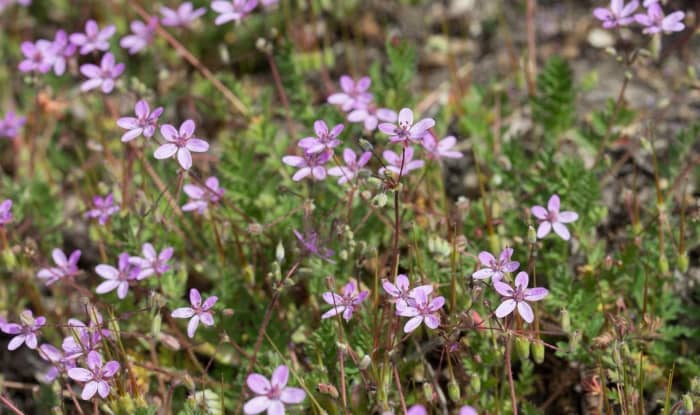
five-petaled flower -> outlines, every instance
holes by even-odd
[[[412,289],[410,287],[410,282],[408,278],[405,274],[398,274],[394,284],[385,279],[382,281],[382,285],[386,293],[396,302],[402,301],[410,305],[415,305],[415,300],[413,297],[417,289],[423,291],[426,295],[430,295],[433,291],[433,286],[429,284],[422,285]]]
[[[298,404],[305,400],[306,394],[303,389],[287,386],[289,375],[289,369],[284,365],[280,365],[274,371],[270,380],[260,374],[254,373],[249,375],[246,380],[247,387],[258,396],[251,399],[244,405],[243,410],[246,415],[253,415],[261,413],[267,410],[268,415],[285,415],[285,405]]]
[[[646,13],[641,13],[634,16],[635,20],[645,28],[642,33],[649,34],[678,32],[684,30],[685,26],[682,22],[685,16],[684,11],[677,11],[665,16],[661,6],[657,3],[651,3],[648,7]]]
[[[183,189],[190,199],[186,204],[182,206],[182,211],[195,211],[199,214],[203,214],[207,209],[210,204],[216,204],[223,196],[225,189],[220,187],[218,178],[211,176],[205,180],[205,186],[201,187],[197,185],[190,184],[186,184]]]
[[[85,33],[75,33],[70,36],[70,41],[75,45],[80,47],[79,54],[85,55],[97,50],[106,51],[109,49],[109,39],[116,33],[116,27],[113,25],[108,25],[101,31],[96,21],[92,20],[88,20],[85,25]]]
[[[168,262],[172,257],[174,250],[172,247],[164,248],[159,254],[155,249],[153,245],[149,243],[144,243],[142,247],[142,257],[134,256],[130,257],[129,262],[140,270],[139,271],[135,278],[139,280],[143,279],[155,274],[155,275],[160,276],[171,268]]]
[[[340,166],[332,167],[327,170],[328,175],[339,177],[338,184],[344,184],[353,179],[363,168],[369,161],[372,155],[371,151],[362,153],[358,160],[356,153],[351,149],[345,148],[343,152],[343,158],[346,164],[345,166]]]
[[[122,48],[127,49],[129,54],[134,54],[146,48],[153,40],[158,23],[157,17],[151,17],[147,24],[141,21],[136,20],[131,22],[130,27],[133,33],[123,37],[120,41],[120,45]]]
[[[413,331],[423,322],[428,328],[435,329],[440,325],[440,309],[445,305],[445,298],[441,296],[436,297],[431,299],[427,291],[418,287],[409,292],[409,297],[413,299],[412,303],[404,301],[397,301],[396,307],[398,316],[408,317],[410,318],[403,327],[404,333],[409,333]]]
[[[120,208],[119,205],[115,204],[112,193],[108,193],[104,198],[100,196],[93,196],[93,209],[87,211],[85,215],[88,218],[98,218],[98,223],[104,226],[110,217],[118,212]]]
[[[92,64],[85,64],[80,66],[80,72],[89,79],[81,84],[80,90],[84,92],[100,87],[103,93],[108,94],[114,89],[116,79],[123,73],[125,66],[123,63],[116,63],[113,53],[107,52],[102,58],[99,66]]]
[[[502,318],[512,313],[516,307],[520,315],[526,322],[531,323],[534,319],[534,313],[528,302],[538,301],[544,299],[548,294],[548,289],[541,287],[531,288],[527,288],[529,281],[529,275],[525,272],[519,272],[515,279],[515,290],[508,284],[500,280],[494,281],[493,285],[495,290],[504,298],[502,302],[498,307],[495,312],[496,317]]]
[[[326,319],[341,313],[343,318],[347,321],[351,319],[354,311],[366,298],[369,293],[367,290],[357,293],[357,287],[355,281],[350,281],[343,287],[342,296],[332,292],[326,292],[322,294],[322,297],[325,302],[333,306],[330,310],[323,314],[321,318]]]
[[[214,326],[214,320],[211,310],[219,298],[215,296],[208,297],[203,303],[200,293],[196,288],[192,288],[189,293],[189,296],[191,307],[183,307],[175,309],[171,315],[175,318],[190,318],[187,329],[188,337],[193,338],[200,322],[206,326]]]
[[[19,133],[19,131],[25,123],[26,119],[25,117],[18,116],[12,111],[8,111],[3,118],[0,118],[0,138],[14,139]]]
[[[635,21],[633,14],[639,6],[639,2],[637,0],[633,0],[629,3],[625,5],[625,0],[611,0],[609,8],[602,8],[602,7],[594,9],[593,13],[596,18],[603,22],[603,27],[608,29],[627,25]]]
[[[142,99],[137,102],[134,109],[136,117],[122,117],[117,120],[117,125],[122,128],[127,130],[129,130],[122,135],[121,140],[123,142],[131,141],[141,135],[147,138],[149,138],[153,136],[157,127],[157,121],[163,111],[163,107],[158,107],[151,111],[147,102]]]
[[[115,376],[120,367],[119,363],[113,360],[108,362],[103,365],[102,359],[99,353],[95,351],[90,351],[86,358],[88,369],[78,367],[72,368],[68,370],[68,376],[72,379],[81,382],[85,382],[81,395],[82,400],[91,400],[96,393],[101,397],[106,398],[109,394],[110,390],[109,379]]]
[[[354,109],[365,108],[373,99],[372,94],[368,92],[368,90],[371,84],[371,79],[366,76],[361,78],[357,81],[354,81],[349,75],[343,75],[340,79],[340,84],[342,92],[335,93],[329,96],[327,100],[328,103],[340,106],[343,111],[349,111]]]
[[[13,202],[9,199],[5,199],[0,205],[0,227],[3,227],[12,222],[13,218],[12,209]]]
[[[62,346],[66,360],[75,360],[91,351],[99,349],[103,343],[103,339],[111,337],[111,332],[104,327],[102,315],[98,312],[92,312],[90,317],[89,326],[80,320],[73,318],[68,320],[67,328],[70,334],[63,339]]]
[[[175,10],[167,7],[161,7],[160,12],[162,16],[161,23],[163,26],[178,27],[186,27],[188,26],[197,19],[206,13],[206,8],[202,7],[195,10],[191,2],[182,2]]]
[[[8,344],[8,350],[12,351],[17,349],[24,344],[31,349],[36,349],[38,343],[37,334],[46,322],[45,317],[41,316],[35,318],[31,310],[26,309],[20,313],[20,323],[5,323],[0,328],[5,334],[15,335]]]
[[[543,239],[553,229],[563,240],[570,240],[570,233],[565,224],[573,222],[578,219],[578,213],[571,211],[566,211],[560,212],[560,197],[555,194],[549,199],[547,208],[537,205],[532,207],[531,212],[537,218],[540,223],[537,232],[537,238]]]
[[[321,180],[325,179],[327,172],[325,165],[328,162],[332,155],[331,151],[323,151],[319,153],[311,153],[305,152],[303,156],[286,155],[282,158],[282,162],[290,166],[299,168],[299,170],[293,175],[292,180],[299,181],[309,176],[315,180]]]
[[[81,254],[80,250],[74,250],[68,258],[61,249],[55,248],[52,252],[52,257],[56,266],[42,269],[37,273],[37,277],[45,281],[45,284],[48,286],[64,278],[71,278],[77,275],[79,271],[77,264]]]
[[[320,119],[314,122],[314,129],[317,137],[307,137],[300,140],[298,146],[304,149],[306,153],[319,153],[325,150],[331,150],[341,144],[341,141],[336,138],[344,129],[344,125],[340,124],[336,125],[329,131],[326,123]]]
[[[257,7],[258,0],[217,0],[212,2],[211,8],[220,15],[215,20],[215,25],[220,25],[232,21],[238,22],[244,18]]]
[[[40,357],[51,364],[51,366],[44,375],[44,381],[49,382],[53,382],[61,373],[65,372],[69,369],[75,367],[75,363],[74,360],[67,359],[63,352],[52,345],[47,343],[38,346],[38,353]]]
[[[414,152],[413,147],[404,147],[403,152],[400,154],[390,150],[386,150],[382,153],[383,157],[388,163],[386,166],[379,169],[379,174],[382,175],[387,171],[394,173],[400,177],[401,177],[413,170],[418,169],[423,167],[425,163],[423,160],[413,160]]]
[[[320,239],[318,233],[312,230],[311,231],[307,231],[303,234],[295,229],[293,231],[303,250],[303,254],[308,254],[313,255],[332,263],[335,262],[329,259],[334,253],[334,251],[321,245]]]
[[[20,62],[18,68],[21,72],[26,73],[30,72],[47,73],[52,67],[55,61],[53,44],[49,41],[41,38],[34,43],[27,41],[21,43],[20,49],[25,59]]]
[[[434,136],[430,132],[426,132],[421,142],[426,152],[426,158],[438,160],[442,158],[461,158],[464,156],[461,152],[453,150],[453,149],[456,144],[456,138],[453,136],[446,137],[438,142]]]
[[[482,268],[472,274],[472,277],[477,280],[490,278],[494,281],[501,280],[504,274],[516,271],[520,265],[518,261],[510,261],[513,254],[513,248],[507,247],[501,251],[498,260],[491,253],[484,251],[480,252],[478,256]]]
[[[389,123],[383,123],[378,126],[380,131],[390,136],[390,141],[394,143],[401,143],[405,146],[408,146],[410,142],[420,142],[427,131],[435,125],[435,120],[431,118],[424,118],[414,124],[414,118],[412,110],[408,108],[404,108],[399,111],[397,124]]]
[[[116,289],[118,299],[124,299],[128,293],[129,285],[129,281],[136,279],[140,272],[139,268],[130,263],[130,257],[128,253],[124,252],[119,255],[117,269],[113,266],[105,264],[99,264],[95,269],[97,274],[106,280],[99,285],[96,289],[96,294],[104,294]]]
[[[160,131],[167,142],[156,149],[154,156],[157,159],[164,159],[169,158],[177,154],[177,159],[179,164],[185,171],[192,167],[192,159],[191,152],[206,152],[209,148],[208,142],[202,139],[193,136],[195,129],[195,124],[193,120],[189,119],[181,124],[179,131],[173,126],[169,124],[161,126]]]

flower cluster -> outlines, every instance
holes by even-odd
[[[13,217],[12,210],[13,202],[9,199],[5,199],[0,205],[0,227],[4,227],[13,221]]]
[[[182,206],[182,211],[193,211],[203,215],[209,206],[217,204],[223,196],[225,189],[220,187],[218,178],[213,176],[206,179],[203,187],[198,185],[190,184],[185,185],[183,189],[184,191],[190,199],[186,204]]]
[[[93,196],[93,208],[84,213],[86,218],[97,218],[99,225],[105,225],[111,216],[119,212],[120,208],[118,204],[115,204],[112,193],[108,193],[105,197],[99,196]]]
[[[45,317],[41,316],[35,318],[32,311],[27,309],[20,314],[20,323],[8,323],[6,322],[0,325],[0,331],[14,336],[8,344],[8,350],[13,351],[24,345],[31,349],[36,349],[38,342],[37,335],[46,322]]]
[[[44,280],[47,286],[51,285],[65,278],[73,278],[80,272],[77,265],[81,255],[81,250],[74,250],[68,258],[66,255],[61,249],[55,248],[52,252],[52,258],[56,266],[40,269],[37,275],[38,278]]]
[[[145,243],[142,248],[143,257],[135,256],[131,256],[125,252],[121,253],[118,258],[117,267],[106,264],[98,264],[94,271],[105,280],[96,289],[96,293],[103,294],[116,290],[118,299],[124,299],[128,293],[129,287],[131,282],[143,280],[153,275],[160,276],[171,268],[168,262],[172,257],[174,248],[170,247],[163,249],[159,254],[155,249],[151,243]]]
[[[399,274],[396,278],[395,284],[385,280],[383,282],[383,287],[385,291],[392,299],[395,304],[396,315],[410,318],[403,327],[404,333],[409,333],[413,331],[423,323],[430,329],[434,329],[440,326],[440,311],[445,303],[445,298],[441,296],[432,297],[433,289],[432,285],[422,285],[411,289],[408,277],[404,274]]]
[[[609,29],[629,25],[635,22],[644,27],[643,34],[669,33],[682,31],[686,28],[682,21],[686,15],[683,11],[676,11],[669,14],[665,15],[658,0],[645,0],[643,6],[646,10],[645,13],[635,13],[639,7],[639,1],[635,0],[625,3],[625,0],[611,0],[608,8],[596,8],[593,12],[594,16],[602,22],[603,27]]]

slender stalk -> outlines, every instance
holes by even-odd
[[[393,373],[395,381],[399,395],[400,401],[402,408],[404,414],[407,414],[407,408],[404,395],[402,390],[401,383],[398,371],[396,364],[392,362],[393,369]]]
[[[14,405],[8,398],[1,394],[0,395],[0,402],[1,402],[7,406],[11,411],[17,415],[24,415],[24,412],[23,412]]]
[[[509,383],[510,393],[512,404],[512,414],[517,415],[518,413],[516,395],[514,382],[512,373],[511,360],[512,337],[509,333],[506,340],[506,352],[505,350],[506,367],[508,378]]]

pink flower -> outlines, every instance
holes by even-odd
[[[8,344],[8,350],[13,351],[25,344],[29,349],[36,349],[38,341],[37,336],[41,328],[45,325],[46,321],[45,317],[42,316],[34,318],[32,311],[27,309],[20,314],[20,324],[14,323],[5,323],[0,328],[4,333],[8,334],[15,335]]]
[[[289,371],[286,365],[280,365],[274,371],[270,380],[260,374],[254,373],[249,375],[246,380],[247,387],[257,396],[249,400],[244,406],[243,410],[246,415],[254,415],[267,411],[268,415],[285,415],[285,405],[298,404],[304,400],[306,395],[303,389],[292,387],[287,387]]]
[[[119,212],[120,206],[114,203],[112,192],[103,197],[99,196],[93,196],[93,202],[94,208],[86,212],[85,216],[88,218],[98,218],[98,223],[101,225],[105,225],[109,218],[113,215]]]
[[[142,135],[148,139],[154,135],[159,117],[163,111],[163,107],[157,107],[151,113],[148,103],[142,99],[137,102],[135,106],[135,113],[136,117],[123,117],[117,120],[117,125],[122,128],[128,130],[121,138],[121,142],[128,142]]]
[[[160,131],[167,142],[155,150],[154,157],[157,159],[164,159],[172,157],[177,153],[177,159],[179,164],[185,171],[192,167],[192,161],[191,152],[206,152],[209,148],[209,144],[204,140],[193,136],[195,129],[195,123],[190,118],[181,124],[179,131],[173,126],[169,124],[161,126]]]
[[[193,288],[189,291],[189,296],[191,307],[184,307],[175,309],[172,313],[171,316],[175,318],[190,318],[187,329],[188,337],[193,338],[194,336],[200,321],[204,326],[214,326],[214,320],[211,311],[210,311],[219,298],[215,296],[208,297],[202,304],[202,299],[200,293],[197,289]]]
[[[176,10],[165,7],[161,7],[160,11],[162,16],[161,23],[163,26],[178,27],[186,27],[188,26],[197,19],[206,13],[206,8],[203,7],[194,9],[191,2],[184,2],[178,6]]]
[[[80,66],[80,72],[89,79],[82,84],[80,89],[84,92],[100,87],[104,94],[109,94],[114,88],[116,79],[123,73],[125,66],[123,63],[116,63],[113,54],[108,52],[102,58],[99,66],[92,64],[85,64]]]
[[[213,176],[206,179],[205,184],[205,188],[196,185],[190,184],[185,185],[183,191],[191,198],[186,204],[182,206],[182,211],[195,211],[200,214],[204,213],[209,205],[218,203],[223,196],[225,190],[219,187],[219,180]]]
[[[8,111],[3,118],[0,118],[0,138],[14,139],[19,133],[19,131],[26,122],[26,117],[17,117],[14,111]]]
[[[343,158],[346,164],[345,166],[340,166],[329,168],[327,171],[328,175],[340,177],[338,181],[339,184],[344,184],[353,179],[363,168],[369,161],[372,155],[371,151],[362,153],[359,159],[354,151],[346,147],[343,152]]]
[[[428,328],[435,329],[440,325],[440,317],[439,312],[445,303],[444,297],[440,296],[431,299],[424,289],[417,289],[413,288],[410,295],[415,300],[413,304],[402,301],[398,301],[396,306],[398,315],[411,318],[405,324],[403,329],[404,333],[409,333],[413,331],[423,322]]]
[[[578,219],[578,213],[571,211],[560,212],[560,199],[555,193],[548,201],[547,209],[538,205],[532,207],[531,212],[540,222],[537,232],[537,237],[541,239],[545,237],[549,233],[552,228],[564,240],[570,240],[570,234],[565,224],[573,222]]]
[[[73,318],[68,320],[69,335],[65,337],[62,343],[62,348],[65,355],[65,360],[75,360],[91,351],[99,349],[103,343],[103,339],[110,338],[112,333],[104,327],[103,320],[101,313],[96,312],[90,316],[89,326],[77,319]]]
[[[494,281],[501,280],[504,274],[513,272],[517,270],[520,264],[516,261],[511,261],[513,250],[510,246],[501,251],[498,261],[490,252],[482,251],[478,256],[483,268],[473,273],[472,277],[478,280],[490,278]]]
[[[82,391],[81,396],[82,400],[91,400],[96,393],[101,397],[106,398],[109,394],[110,390],[109,379],[115,376],[120,367],[119,363],[113,360],[108,362],[103,365],[101,355],[95,351],[88,352],[87,361],[88,369],[75,367],[68,370],[68,376],[74,380],[81,382],[86,382]]]
[[[130,25],[131,31],[134,33],[123,37],[120,41],[120,46],[125,49],[127,49],[129,54],[134,54],[146,48],[153,40],[158,23],[158,17],[152,17],[149,20],[148,25],[140,21],[132,21]]]
[[[362,77],[356,83],[349,75],[343,75],[340,79],[340,85],[343,92],[331,94],[326,101],[331,104],[340,106],[343,111],[349,111],[353,109],[361,109],[366,107],[372,99],[372,94],[368,92],[368,90],[371,84],[371,79],[368,77]]]
[[[406,415],[428,415],[428,413],[426,409],[423,405],[419,404],[416,404],[408,408]]]
[[[299,168],[292,178],[295,181],[299,181],[308,176],[315,180],[325,180],[327,172],[324,166],[329,160],[333,154],[329,151],[324,151],[319,153],[310,153],[306,152],[303,157],[290,155],[282,157],[282,162],[288,165]]]
[[[141,280],[155,274],[155,275],[160,276],[169,270],[171,265],[167,265],[173,255],[174,249],[171,247],[164,248],[159,254],[155,249],[151,243],[145,243],[142,247],[142,253],[143,257],[133,256],[129,258],[129,263],[137,267],[140,270],[136,276],[136,280]]]
[[[60,374],[67,371],[69,369],[75,367],[75,362],[65,358],[65,354],[51,344],[43,344],[38,347],[38,353],[41,358],[51,364],[51,366],[45,374],[43,380],[50,383],[57,379]]]
[[[386,167],[380,168],[379,173],[381,176],[387,170],[401,177],[413,170],[421,168],[425,165],[423,160],[413,160],[414,151],[413,147],[405,147],[403,153],[403,159],[401,154],[398,154],[390,150],[385,150],[383,153],[383,157],[388,163]]]
[[[100,30],[96,21],[92,20],[87,20],[85,27],[85,33],[75,33],[70,36],[70,41],[75,45],[80,47],[79,51],[81,55],[85,55],[97,50],[106,51],[109,49],[109,39],[115,34],[116,30],[115,25],[107,25],[104,29]]]
[[[430,132],[426,132],[422,139],[421,143],[426,151],[426,158],[438,160],[442,158],[462,158],[463,154],[460,152],[452,150],[456,143],[456,138],[453,136],[446,137],[438,142]]]
[[[41,39],[33,43],[28,41],[22,42],[20,48],[25,59],[21,61],[18,67],[19,71],[24,73],[35,72],[43,74],[47,73],[53,66],[55,62],[55,57],[54,48],[51,42],[47,40]]]
[[[81,250],[76,250],[72,252],[69,258],[67,258],[64,252],[60,249],[57,248],[52,251],[53,262],[57,265],[54,267],[40,269],[36,276],[41,279],[46,280],[45,284],[48,286],[64,278],[71,278],[77,275],[79,271],[77,264],[81,254]]]
[[[383,121],[387,123],[396,123],[398,116],[395,111],[384,108],[377,108],[373,103],[368,103],[364,108],[360,108],[353,110],[348,114],[347,119],[349,122],[356,123],[363,123],[366,131],[373,131],[377,128],[379,121]]]
[[[593,13],[596,18],[603,22],[603,27],[607,29],[628,25],[634,21],[633,13],[636,11],[639,6],[639,2],[634,0],[625,5],[625,0],[611,0],[609,8],[598,8],[594,9]]]
[[[684,30],[685,26],[682,22],[685,16],[684,11],[677,11],[665,16],[661,7],[658,3],[654,2],[649,4],[646,13],[636,14],[634,17],[637,22],[643,26],[646,26],[642,33],[649,34],[678,32]]]
[[[427,131],[435,125],[434,119],[430,118],[424,118],[414,124],[413,112],[409,108],[404,108],[399,112],[398,119],[398,124],[388,123],[383,123],[378,126],[380,131],[390,136],[391,143],[401,143],[405,146],[408,146],[409,142],[420,142]]]
[[[13,204],[12,200],[6,198],[0,205],[0,227],[3,227],[12,222],[13,216],[11,209]]]
[[[432,285],[428,284],[417,287],[413,289],[410,288],[410,282],[408,278],[404,273],[397,275],[395,283],[392,283],[385,279],[382,281],[382,285],[386,293],[396,301],[403,301],[408,305],[415,306],[415,300],[414,298],[415,290],[422,290],[426,295],[430,295],[433,291]]]
[[[220,25],[232,21],[240,21],[248,15],[257,6],[258,0],[217,0],[212,2],[211,7],[215,12],[219,13],[219,15],[215,20],[215,25]]]
[[[53,69],[55,74],[59,76],[65,72],[66,66],[66,60],[74,55],[76,51],[76,46],[69,41],[68,36],[64,30],[58,30],[55,35],[52,45],[53,53]]]
[[[493,283],[494,288],[504,299],[495,312],[496,317],[502,318],[512,313],[516,307],[520,315],[526,322],[531,323],[534,319],[534,313],[528,302],[543,300],[548,294],[548,290],[541,287],[532,288],[532,289],[527,288],[529,281],[529,275],[525,272],[519,272],[515,279],[515,290],[510,285],[498,280]]]
[[[478,415],[478,412],[472,407],[468,405],[464,405],[466,406],[462,406],[460,409],[459,415]]]
[[[294,228],[293,232],[301,245],[304,254],[309,254],[314,255],[329,262],[334,263],[330,258],[334,253],[334,251],[328,248],[321,246],[317,232],[313,231],[307,231],[303,234],[295,229]]]
[[[98,275],[106,280],[99,285],[96,289],[96,294],[104,294],[116,289],[118,299],[124,299],[128,293],[129,285],[129,281],[136,279],[140,271],[138,267],[133,266],[129,261],[130,257],[128,253],[124,252],[119,255],[117,268],[106,264],[100,264],[94,269]]]
[[[330,310],[323,314],[321,318],[324,319],[330,318],[338,314],[342,313],[342,317],[347,321],[351,320],[355,308],[364,301],[369,293],[369,291],[362,291],[356,294],[356,285],[354,281],[350,281],[343,288],[342,296],[331,292],[326,292],[322,294],[322,297],[325,302],[333,306]]]
[[[340,124],[336,125],[329,133],[328,127],[325,122],[321,120],[316,120],[314,126],[316,137],[307,137],[300,140],[298,145],[305,150],[306,153],[319,153],[325,150],[329,150],[331,151],[342,142],[336,138],[344,129],[344,125]]]

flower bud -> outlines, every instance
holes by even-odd
[[[431,383],[429,382],[424,382],[422,386],[424,396],[426,401],[431,402],[433,401],[434,397],[434,389]]]
[[[340,259],[345,261],[347,260],[349,255],[347,250],[343,249],[339,251],[339,257]]]
[[[685,273],[688,271],[689,263],[687,252],[682,252],[677,258],[677,263],[678,269],[681,273]]]
[[[531,345],[531,351],[533,356],[533,360],[538,364],[542,364],[544,361],[545,353],[545,349],[544,344],[540,341],[536,341],[538,342],[533,342]]]
[[[159,313],[154,316],[151,327],[151,333],[155,336],[157,337],[161,330],[162,321],[162,317],[160,313]]]
[[[28,326],[32,326],[35,324],[35,320],[30,310],[25,310],[20,313],[20,314],[19,318],[23,325]]]
[[[361,370],[365,370],[369,368],[369,367],[372,363],[372,360],[370,356],[368,355],[364,355],[360,361],[359,363],[359,367]]]
[[[659,258],[659,269],[662,275],[667,275],[669,272],[670,268],[669,264],[668,259],[664,253],[662,253]]]
[[[682,398],[683,402],[683,405],[687,412],[688,413],[694,413],[694,406],[692,397],[688,394],[684,394]]]
[[[359,144],[363,151],[367,152],[368,151],[372,151],[373,149],[373,145],[367,140],[363,138],[360,138],[359,140]]]
[[[528,241],[529,243],[534,244],[537,242],[537,236],[536,231],[534,227],[530,225],[528,228],[528,235],[527,233]]]
[[[448,395],[453,402],[459,402],[461,397],[461,392],[459,384],[454,380],[453,380],[448,383]]]
[[[284,246],[281,241],[279,241],[276,247],[275,253],[275,257],[278,263],[282,263],[285,257],[285,251]]]
[[[388,201],[388,196],[384,193],[379,193],[372,198],[371,203],[375,208],[382,208],[386,205]]]
[[[515,348],[518,355],[521,360],[524,361],[529,359],[530,349],[530,341],[523,337],[517,337],[515,340]]]
[[[561,324],[562,330],[566,333],[570,333],[571,329],[571,319],[567,309],[563,308],[562,307],[560,311],[561,319]]]
[[[476,394],[480,393],[481,387],[481,381],[479,376],[478,375],[476,376],[472,376],[470,379],[470,387],[472,391]]]

